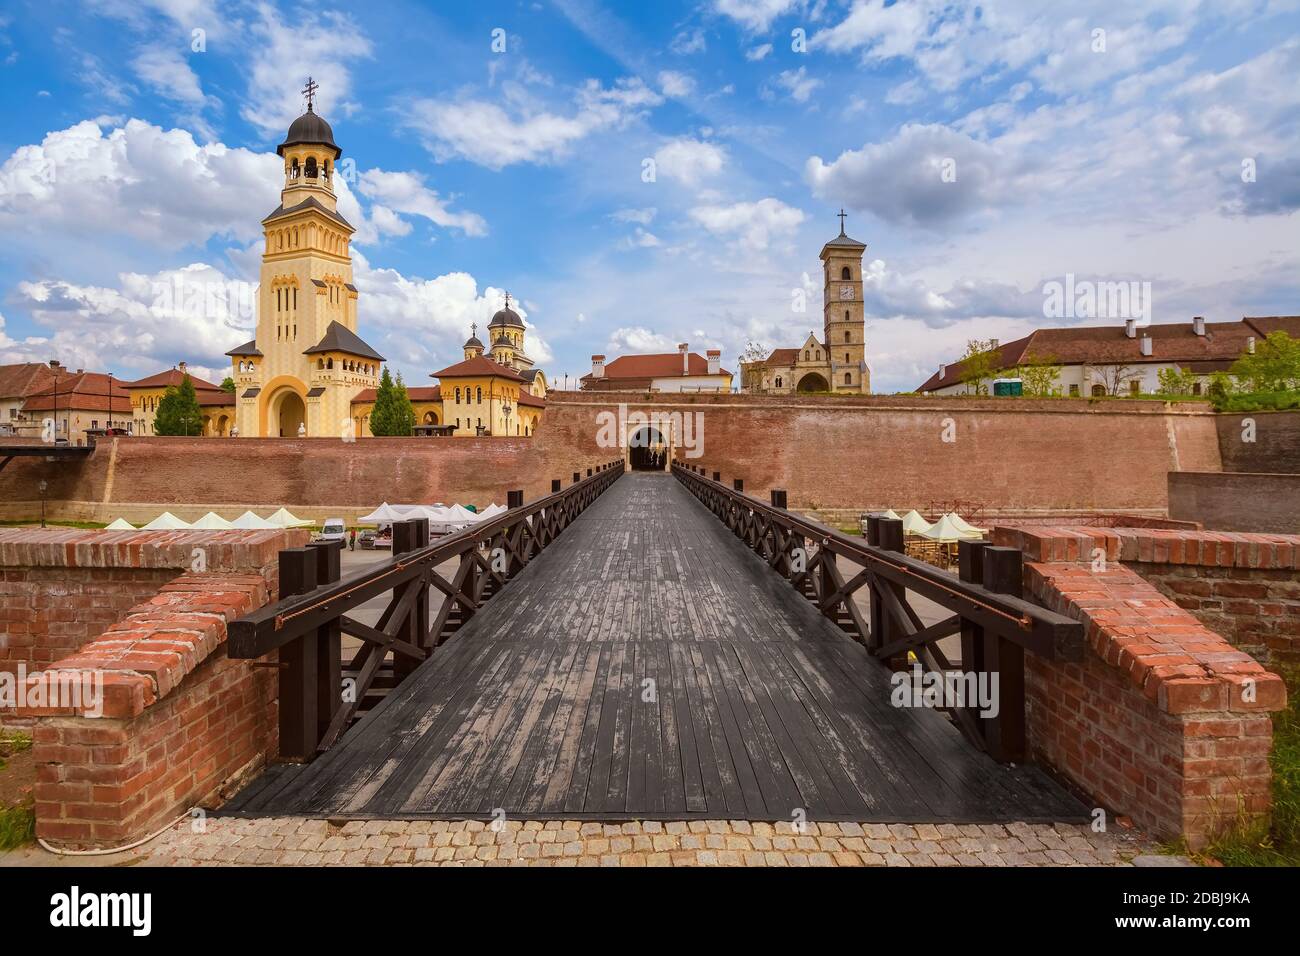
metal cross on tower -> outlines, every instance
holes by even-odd
[[[845,224],[846,214],[842,207],[839,213],[838,212],[838,217],[841,221],[841,235],[845,234]]]
[[[307,112],[313,112],[314,100],[315,94],[319,87],[309,75],[305,88],[301,93],[306,97],[307,105]]]

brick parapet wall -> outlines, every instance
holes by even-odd
[[[994,542],[1024,549],[1027,560],[1090,561],[1101,552],[1107,561],[1119,561],[1207,627],[1264,664],[1294,665],[1300,662],[1300,535],[1122,528],[1036,527],[994,528]]]
[[[1069,665],[1027,657],[1027,717],[1030,745],[1037,758],[1056,768],[1101,803],[1159,834],[1184,837],[1195,847],[1222,829],[1266,816],[1270,805],[1272,724],[1269,714],[1286,706],[1286,689],[1281,679],[1161,592],[1122,557],[1186,561],[1193,555],[1244,571],[1295,560],[1291,541],[1236,540],[1243,537],[1148,529],[998,528],[991,534],[995,543],[1024,550],[1026,593],[1045,606],[1084,622],[1089,651],[1082,662]],[[1093,564],[1096,548],[1106,557],[1099,568]]]
[[[192,533],[32,532],[29,541],[4,533],[5,558],[45,563],[32,571],[69,576],[88,574],[104,581],[124,577],[143,588],[137,575],[154,575],[152,589],[95,636],[23,683],[17,717],[33,721],[37,834],[44,839],[77,846],[119,845],[152,832],[186,810],[219,797],[227,786],[276,750],[276,672],[225,656],[226,622],[272,601],[278,584],[276,557],[281,548],[305,543],[305,531]],[[194,547],[204,548],[210,570],[189,572]]]

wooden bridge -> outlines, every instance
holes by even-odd
[[[972,580],[962,581],[880,545],[852,539],[785,511],[779,491],[770,506],[679,464],[672,475],[623,472],[622,462],[608,465],[528,506],[513,492],[509,513],[431,546],[419,522],[398,527],[393,560],[340,582],[337,551],[318,546],[282,554],[282,601],[231,625],[231,656],[258,657],[279,650],[282,751],[302,761],[272,766],[225,807],[227,814],[370,818],[699,819],[997,822],[1083,819],[1085,808],[1037,768],[1005,761],[1023,749],[1022,652],[1069,657],[1082,647],[1078,625]],[[892,704],[893,676],[910,650],[927,668],[962,671],[939,652],[940,638],[961,633],[966,665],[1003,668],[999,717]],[[1019,563],[983,545],[963,551],[964,568],[1014,569],[1018,589]],[[951,609],[954,615],[926,627],[907,602],[909,589]],[[346,612],[390,589],[393,597],[377,626],[362,624]],[[343,632],[362,642],[353,660],[342,660]],[[865,619],[852,597],[858,586],[872,592]],[[896,529],[873,522],[873,535],[889,539]],[[846,562],[859,571],[846,581],[838,567]]]

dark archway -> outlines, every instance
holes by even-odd
[[[830,386],[826,379],[821,375],[814,372],[810,372],[802,377],[797,384],[797,391],[802,393],[821,392],[826,392],[830,391]]]
[[[645,425],[635,430],[629,437],[629,456],[631,469],[635,471],[665,471],[668,466],[668,445],[661,432],[653,426]]]

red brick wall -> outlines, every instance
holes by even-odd
[[[522,487],[530,498],[549,492],[550,482],[618,456],[620,450],[599,447],[597,413],[625,401],[631,407],[703,412],[704,456],[693,461],[744,479],[759,494],[775,486],[788,490],[792,508],[848,509],[923,506],[930,500],[970,499],[1001,510],[1133,510],[1163,513],[1167,498],[1165,475],[1170,469],[1219,470],[1220,460],[1213,415],[1199,404],[1167,408],[1162,403],[1117,401],[1104,403],[891,397],[661,395],[649,403],[646,395],[565,393],[554,396],[535,438],[369,439],[350,444],[331,439],[238,440],[135,438],[101,444],[85,464],[55,466],[38,459],[16,459],[0,475],[0,498],[31,514],[41,476],[51,480],[49,496],[58,512],[109,518],[119,503],[310,507],[373,506],[379,502],[460,501],[479,504],[503,500],[506,490]],[[952,419],[957,441],[941,441],[945,419]]]
[[[1300,474],[1192,472],[1171,472],[1168,476],[1170,516],[1195,521],[1205,527],[1216,530],[1292,534],[1300,530]]]
[[[996,544],[1023,548],[1026,558],[1026,591],[1041,604],[1085,622],[1090,652],[1080,664],[1061,664],[1027,656],[1027,726],[1034,757],[1058,769],[1102,806],[1126,815],[1159,835],[1186,837],[1193,846],[1204,844],[1214,832],[1266,815],[1270,805],[1272,724],[1268,714],[1285,706],[1286,692],[1281,679],[1161,593],[1137,571],[1139,556],[1186,557],[1190,539],[1201,534],[1196,550],[1229,561],[1238,553],[1248,562],[1292,560],[1289,543],[1278,550],[1261,549],[1258,542],[1224,541],[1202,532],[1125,529],[996,528],[992,536]],[[1102,570],[1092,565],[1094,547],[1103,550]]]
[[[1093,548],[1102,547],[1111,560],[1117,559],[1206,626],[1265,665],[1300,663],[1300,535],[1167,529],[1117,528],[1104,533],[1092,528],[1029,527],[995,528],[995,539],[1026,549],[1026,554],[1042,560],[1088,560]]]
[[[34,794],[38,837],[67,844],[115,847],[147,835],[188,810],[211,800],[275,750],[277,722],[275,671],[225,657],[226,622],[265,604],[273,594],[262,574],[223,573],[183,574],[70,657],[26,681],[29,696],[43,686],[46,704],[20,707],[19,716],[40,718],[32,736],[38,776]],[[101,681],[102,701],[55,700],[50,693],[54,686],[72,681]]]

